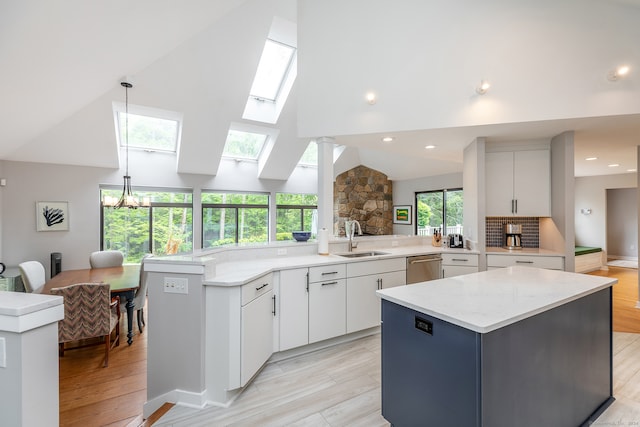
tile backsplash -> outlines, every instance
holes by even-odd
[[[504,245],[504,224],[522,224],[522,244],[523,248],[539,248],[539,217],[486,217],[486,247],[500,247]]]

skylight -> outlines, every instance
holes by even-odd
[[[143,107],[134,107],[133,109],[141,110],[151,115],[143,114],[132,114],[130,109],[128,121],[129,137],[128,141],[129,147],[153,151],[159,151],[176,152],[179,139],[181,120],[177,118],[178,114],[159,110],[157,116],[154,109],[147,109]],[[126,143],[125,131],[126,123],[126,115],[123,108],[114,105],[117,129],[119,130],[119,140],[120,146],[124,147]]]
[[[254,133],[230,129],[229,131],[223,152],[224,157],[239,159],[257,160],[269,135],[265,134]]]
[[[304,166],[317,166],[318,162],[318,155],[317,144],[313,141],[309,143],[309,144],[297,165]]]
[[[251,96],[259,100],[276,101],[291,66],[293,57],[296,49],[293,47],[267,38],[250,93]]]

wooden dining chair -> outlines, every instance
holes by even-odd
[[[119,323],[120,319],[120,301],[118,296],[110,297],[110,285],[105,283],[79,283],[63,287],[51,289],[51,294],[62,296],[64,305],[64,319],[58,322],[59,354],[63,358],[66,343],[79,341],[99,337],[103,338],[104,343],[99,342],[96,344],[104,344],[105,348],[104,367],[108,367],[109,352],[112,348],[119,345],[120,333]],[[79,345],[73,348],[81,348],[94,344]],[[115,335],[112,342],[111,336],[115,329]]]
[[[45,276],[45,268],[39,261],[27,261],[19,264],[19,268],[23,284],[27,293],[40,293],[46,281]]]
[[[90,254],[90,259],[89,259],[91,268],[102,268],[115,267],[122,266],[124,258],[122,252],[115,250],[106,250],[102,251],[96,251]]]

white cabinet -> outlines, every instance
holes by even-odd
[[[346,285],[345,281],[346,273],[346,268],[344,264],[336,264],[307,268],[302,268],[280,271],[278,311],[279,321],[279,349],[282,351],[341,335],[346,334]]]
[[[308,336],[309,332],[308,280],[309,268],[297,268],[299,269],[285,270],[280,271],[280,277],[278,301],[279,331],[279,350],[282,351],[308,344],[309,340]]]
[[[336,264],[327,266],[313,267],[309,268],[309,344],[346,334],[346,264]]]
[[[346,319],[346,332],[350,333],[380,325],[380,300],[374,292],[379,289],[394,287],[406,284],[406,263],[405,258],[394,258],[381,260],[352,263],[347,265]]]
[[[442,259],[443,277],[445,278],[478,272],[478,254],[446,254],[442,253]]]
[[[242,286],[241,327],[240,368],[240,385],[244,386],[271,356],[273,347],[273,322],[274,308],[272,275],[269,274]]]
[[[507,267],[512,266],[526,266],[557,270],[564,270],[564,256],[538,256],[534,255],[492,254],[487,254],[487,268],[490,269]]]
[[[486,216],[511,216],[513,215],[538,217],[543,216],[550,216],[550,151],[546,149],[534,150],[495,152],[488,152],[485,157],[486,183]]]

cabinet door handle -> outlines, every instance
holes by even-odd
[[[512,199],[511,202],[511,210],[512,214],[515,213],[514,208],[514,199]]]
[[[321,274],[322,276],[327,275],[339,274],[338,273],[337,271],[332,271],[334,272],[322,272]]]
[[[272,296],[273,304],[273,308],[272,313],[275,318],[276,314],[276,296],[274,295]]]
[[[517,203],[517,199],[515,199],[515,212],[517,215],[518,208]]]
[[[309,272],[307,272],[306,275],[306,290],[308,294],[309,291]]]
[[[382,278],[378,278],[380,279],[377,279],[377,283],[379,291],[381,288],[382,290]]]
[[[452,262],[453,261],[468,262],[470,260],[466,259],[462,259],[452,258]]]
[[[257,291],[258,291],[266,287],[267,285],[268,287],[268,283],[264,283],[264,284],[260,286],[255,288],[256,290]]]
[[[338,281],[335,281],[331,282],[326,282],[321,284],[321,286],[329,285],[333,285],[338,284]]]
[[[535,263],[532,261],[526,261],[516,260],[516,263],[520,263],[531,264]]]

